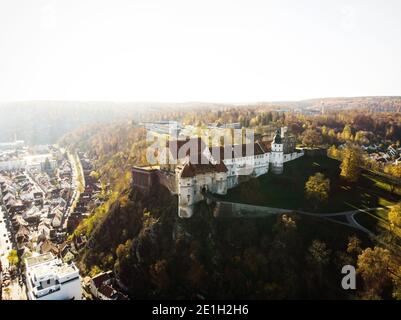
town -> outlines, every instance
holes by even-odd
[[[102,187],[97,179],[91,175],[92,165],[83,153],[71,154],[58,146],[44,145],[29,147],[21,139],[13,142],[0,144],[0,256],[0,268],[1,298],[6,299],[52,300],[57,299],[69,300],[74,299],[78,300],[95,298],[108,299],[126,298],[111,286],[112,277],[109,273],[89,279],[82,279],[73,261],[78,251],[85,243],[86,239],[76,238],[74,242],[68,240],[68,236],[73,232],[83,218],[88,216],[93,208],[103,203],[105,197],[99,197]]]

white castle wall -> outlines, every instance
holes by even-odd
[[[302,151],[300,152],[295,152],[288,154],[284,154],[284,158],[283,161],[284,163],[287,162],[294,160],[303,156],[304,154],[304,152]]]
[[[195,177],[187,177],[179,179],[179,216],[183,218],[188,218],[192,216],[193,212],[193,205],[198,202],[204,200],[203,191],[204,191],[223,195],[227,193],[227,173],[212,173],[208,174],[202,174]]]
[[[283,153],[284,147],[282,143],[272,143],[272,148],[270,153],[259,155],[223,160],[224,163],[227,168],[227,173],[213,173],[198,175],[193,178],[184,178],[178,177],[179,209],[179,216],[183,218],[188,218],[192,216],[194,204],[204,199],[202,192],[203,188],[211,193],[226,194],[228,190],[238,185],[238,179],[239,175],[244,173],[243,168],[247,166],[253,168],[246,175],[259,176],[268,173],[270,167],[274,174],[282,174],[284,163],[290,161],[294,160],[304,155],[304,152],[295,152],[288,154]]]

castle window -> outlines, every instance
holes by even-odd
[[[187,199],[189,203],[190,201],[190,195],[187,195]]]

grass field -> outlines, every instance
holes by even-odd
[[[381,208],[374,211],[368,212],[361,212],[356,214],[355,218],[357,222],[364,226],[370,230],[374,231],[378,228],[387,229],[389,229],[389,225],[387,217],[388,213],[388,209],[384,208]]]
[[[355,219],[362,225],[375,233],[379,233],[379,231],[385,229],[390,230],[399,237],[401,238],[401,229],[393,226],[392,229],[388,221],[388,208],[380,208],[376,210],[369,212],[361,212],[356,214]]]
[[[390,185],[386,182],[384,178],[376,176],[372,173],[364,171],[359,179],[358,183],[353,184],[347,182],[340,178],[339,161],[325,157],[303,157],[285,164],[283,175],[275,175],[270,172],[268,174],[241,184],[235,188],[231,189],[223,199],[229,201],[245,203],[281,208],[295,209],[314,212],[320,212],[324,213],[346,211],[362,208],[379,207],[391,205],[401,200],[401,196],[390,192]],[[330,188],[329,198],[326,203],[316,204],[305,197],[305,184],[309,177],[318,172],[320,172],[330,179]]]

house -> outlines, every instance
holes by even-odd
[[[57,246],[54,243],[47,239],[44,239],[37,244],[37,251],[42,254],[49,253],[49,252],[55,256],[58,256],[59,252],[59,250]]]
[[[16,200],[12,199],[6,204],[6,208],[8,212],[8,213],[12,215],[13,214],[21,212],[25,209],[25,205],[23,204],[21,200]]]
[[[32,206],[30,209],[26,210],[22,213],[22,216],[24,220],[29,221],[36,220],[40,218],[41,212],[36,206]]]
[[[22,225],[20,225],[16,234],[15,237],[17,243],[25,243],[29,241],[29,238],[30,232],[26,226]]]
[[[387,154],[391,157],[393,157],[393,158],[398,156],[399,154],[398,150],[397,150],[395,145],[393,146],[394,145],[390,145],[387,150]]]
[[[41,239],[49,239],[50,237],[51,225],[51,221],[48,219],[42,219],[38,226],[38,238]]]
[[[52,224],[53,228],[60,228],[62,224],[63,214],[63,212],[58,208],[57,208],[52,212],[54,216],[53,215]]]
[[[127,300],[128,298],[117,289],[115,288],[114,283],[114,277],[112,271],[107,271],[109,272],[104,272],[97,275],[90,280],[89,283],[90,292],[91,292],[94,298],[101,300]]]
[[[99,289],[104,285],[109,285],[111,284],[112,276],[112,271],[107,271],[109,272],[104,272],[97,275],[92,278],[90,282],[90,290],[92,294],[95,298],[99,298]]]
[[[81,278],[79,274],[79,271],[74,264],[67,264],[55,257],[50,252],[41,255],[25,258],[27,294],[29,300],[82,300],[82,295]]]

